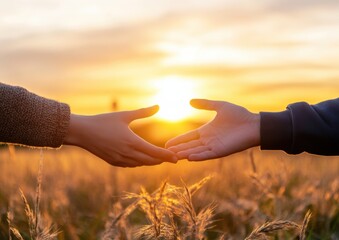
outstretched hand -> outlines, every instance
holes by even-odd
[[[216,111],[217,113],[216,117],[211,121],[199,128],[172,139],[167,142],[166,147],[177,155],[178,159],[187,159],[191,161],[198,161],[222,157],[256,146],[260,144],[260,119],[259,114],[255,114],[242,107],[227,102],[219,101],[215,101],[200,99],[191,99],[191,105],[196,108],[200,109]]]
[[[68,135],[65,140],[64,144],[75,145],[85,149],[112,165],[122,167],[134,167],[146,165],[155,165],[164,162],[176,162],[177,160],[175,154],[170,151],[153,145],[147,142],[138,136],[129,128],[129,124],[133,121],[137,119],[149,117],[155,114],[159,108],[157,105],[152,107],[130,111],[116,112],[91,116],[71,115],[70,126]]]

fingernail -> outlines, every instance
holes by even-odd
[[[177,163],[178,162],[178,158],[175,156],[173,156],[171,160],[172,163]]]

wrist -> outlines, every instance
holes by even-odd
[[[64,140],[63,144],[65,145],[69,145],[80,146],[80,139],[82,138],[81,134],[83,133],[84,125],[84,116],[77,115],[73,114],[70,115],[70,120],[68,132]]]

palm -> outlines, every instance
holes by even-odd
[[[119,112],[90,116],[85,116],[75,117],[81,122],[77,137],[68,142],[69,144],[79,146],[89,151],[95,155],[101,158],[110,164],[115,166],[126,167],[133,167],[147,165],[155,165],[167,161],[176,162],[176,159],[173,153],[168,150],[158,147],[147,142],[134,133],[129,127],[130,123],[135,120],[151,116],[158,110],[158,107],[152,107],[131,111]]]
[[[203,100],[197,100],[192,103],[196,108],[217,111],[217,116],[212,121],[197,129],[182,135],[171,140],[167,143],[167,147],[171,150],[177,153],[178,158],[182,159],[186,158],[193,161],[203,160],[225,156],[248,148],[251,144],[247,135],[250,133],[253,114],[244,108],[229,103],[223,102]]]
[[[224,137],[219,134],[222,129],[222,127],[214,127],[209,123],[199,129],[198,130],[199,136],[199,140],[203,146],[206,146],[211,152],[211,157],[215,158],[220,156],[223,152],[224,151],[226,146],[227,146],[227,137]]]

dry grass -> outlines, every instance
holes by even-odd
[[[254,230],[245,240],[267,239],[269,238],[266,236],[280,230],[284,230],[299,229],[300,227],[299,225],[293,222],[289,221],[272,221],[274,222],[270,222],[266,223],[259,227],[255,229]]]
[[[257,228],[252,231],[252,233],[244,240],[252,240],[269,239],[268,237],[269,235],[281,230],[288,231],[292,229],[293,230],[298,230],[299,234],[298,233],[299,239],[300,240],[305,240],[307,236],[306,235],[306,230],[309,222],[311,218],[311,213],[309,210],[306,214],[302,225],[300,225],[294,222],[290,221],[284,221],[280,220],[269,222],[268,222]]]
[[[311,219],[312,214],[311,211],[308,211],[305,216],[304,219],[303,224],[302,224],[299,236],[299,240],[306,240],[306,231],[309,223]]]
[[[0,211],[1,215],[0,230],[0,239],[58,239],[62,240],[75,239],[126,239],[229,239],[297,239],[301,240],[338,239],[339,233],[339,177],[337,173],[339,166],[338,158],[315,157],[311,155],[291,156],[267,152],[246,152],[220,160],[195,163],[182,162],[176,165],[165,164],[161,166],[132,169],[113,168],[87,154],[72,148],[66,148],[60,151],[46,151],[44,156],[37,150],[13,150],[0,150]],[[53,223],[60,231],[56,233],[55,228],[45,223]],[[44,167],[42,175],[42,165],[39,159],[44,159]],[[22,188],[21,197],[17,191]],[[310,209],[312,213],[312,219],[310,213],[305,214]]]
[[[29,228],[30,238],[32,240],[52,240],[57,239],[58,232],[53,230],[53,228],[49,226],[47,227],[43,227],[41,219],[40,211],[41,191],[42,178],[43,168],[43,150],[40,150],[40,155],[39,168],[37,180],[36,195],[35,193],[34,211],[30,206],[25,195],[20,188],[20,195],[24,205],[24,209],[28,224]],[[11,233],[13,233],[14,237],[20,240],[24,239],[20,233],[19,229],[12,226],[8,216],[8,224],[10,228],[9,238],[11,239]]]
[[[132,205],[134,209],[136,203],[142,212],[144,213],[149,224],[142,226],[135,231],[134,238],[137,239],[205,239],[205,232],[210,226],[212,222],[213,212],[214,208],[209,206],[203,209],[198,214],[196,211],[193,204],[192,197],[211,177],[206,177],[197,183],[188,187],[184,182],[182,187],[172,185],[167,182],[163,182],[161,186],[157,190],[152,193],[149,193],[142,187],[139,194],[131,193],[126,194],[125,199],[135,199],[135,201]],[[112,227],[115,229],[116,225]],[[179,229],[179,225],[182,227]]]

